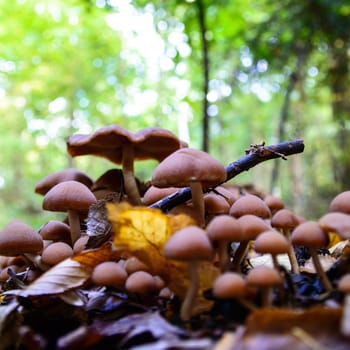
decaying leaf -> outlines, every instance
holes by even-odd
[[[105,243],[101,248],[80,253],[57,264],[43,274],[24,289],[17,292],[15,294],[25,297],[45,295],[58,295],[82,286],[90,276],[92,271],[95,266],[104,261],[110,260],[119,254],[115,251],[114,251],[109,243]],[[68,299],[69,295],[66,296]]]
[[[159,275],[167,281],[170,289],[182,299],[186,291],[189,281],[187,265],[185,262],[170,260],[166,259],[163,253],[163,247],[168,238],[176,231],[187,226],[195,224],[189,216],[183,214],[177,215],[167,215],[157,209],[153,209],[146,207],[133,207],[126,203],[115,204],[107,203],[106,205],[113,228],[114,233],[113,242],[117,249],[123,249],[135,256],[148,265],[154,275]],[[210,262],[203,261],[200,265],[200,287],[199,294],[212,286],[213,281],[217,276],[219,272],[217,268]]]

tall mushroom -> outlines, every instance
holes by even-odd
[[[307,221],[300,224],[292,231],[291,240],[292,244],[303,246],[308,248],[315,268],[326,291],[330,292],[333,288],[331,283],[322,267],[317,253],[317,249],[327,247],[329,239],[327,234],[317,222],[311,221]]]
[[[73,135],[67,140],[67,150],[72,157],[89,154],[105,158],[117,164],[121,164],[123,172],[125,191],[131,203],[135,205],[141,204],[140,194],[136,182],[134,174],[134,160],[154,159],[158,161],[161,161],[170,154],[181,147],[181,142],[175,135],[166,129],[158,128],[146,128],[134,133],[129,131],[118,125],[113,124],[97,130],[92,135],[83,135],[79,134]]]
[[[80,228],[80,223],[79,212],[87,212],[91,205],[97,202],[97,200],[88,187],[77,181],[65,181],[56,185],[45,194],[42,206],[44,210],[63,212],[67,212],[71,235],[71,241],[72,245],[79,238],[81,233]]]
[[[188,226],[175,232],[167,241],[164,247],[164,254],[167,258],[176,260],[187,261],[188,263],[190,283],[185,297],[181,306],[180,315],[182,320],[187,321],[191,318],[192,309],[199,286],[198,265],[201,260],[208,260],[212,259],[213,253],[213,249],[210,241],[205,231],[196,226]]]
[[[225,168],[221,163],[206,152],[190,148],[183,148],[174,152],[162,161],[155,169],[151,181],[153,186],[160,187],[184,187],[189,186],[191,190],[193,206],[198,213],[201,221],[199,226],[204,226],[205,222],[205,213],[203,193],[203,188],[215,186],[225,181],[227,176]]]

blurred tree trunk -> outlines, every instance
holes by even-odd
[[[347,53],[347,43],[338,38],[335,43],[329,71],[329,77],[332,94],[332,109],[334,118],[338,123],[338,130],[336,136],[335,142],[337,146],[338,152],[334,166],[334,176],[335,180],[340,186],[339,190],[341,191],[350,189],[350,134],[349,126],[350,120],[350,99],[349,76],[349,59]]]
[[[196,1],[198,12],[198,17],[200,28],[200,32],[202,44],[202,56],[203,78],[203,93],[202,116],[202,151],[209,152],[210,133],[209,128],[208,103],[207,97],[209,89],[209,73],[210,67],[209,56],[208,41],[206,35],[207,31],[206,22],[206,9],[204,4],[202,0]]]

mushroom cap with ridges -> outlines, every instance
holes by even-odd
[[[4,227],[0,232],[0,255],[9,256],[15,256],[20,254],[29,253],[36,253],[42,250],[43,246],[43,240],[41,236],[35,230],[25,223],[18,220],[14,220]]]
[[[250,214],[255,215],[262,218],[271,218],[271,212],[269,208],[265,202],[259,197],[251,194],[247,194],[242,196],[235,201],[232,205],[230,209],[229,214],[237,218],[244,215]]]
[[[254,242],[254,249],[257,253],[264,254],[271,254],[275,255],[288,253],[289,249],[289,243],[285,236],[274,230],[270,230],[261,233]]]
[[[206,152],[190,148],[181,148],[171,154],[158,165],[154,171],[151,182],[155,187],[183,187],[188,186],[190,182],[201,182],[203,187],[208,187],[217,185],[225,181],[227,176],[225,168],[220,162]]]
[[[134,160],[151,159],[155,159],[161,161],[170,154],[181,147],[181,142],[173,133],[166,129],[155,127],[146,128],[136,132],[131,132],[116,124],[113,124],[99,129],[90,135],[76,134],[68,138],[67,145],[68,153],[73,157],[88,154],[106,158],[117,164],[122,164],[122,144],[132,144],[134,149]]]
[[[222,241],[220,240],[229,241],[233,241],[240,242],[243,238],[243,232],[238,220],[229,215],[222,214],[224,215],[219,215],[213,218],[206,227],[206,231],[209,238],[213,241]]]
[[[234,272],[225,272],[216,278],[213,285],[212,292],[215,298],[225,299],[234,298],[239,298],[245,296],[246,292],[246,282],[243,277],[239,274]]]
[[[248,286],[257,287],[268,287],[272,286],[281,285],[283,282],[282,278],[278,271],[273,268],[263,265],[262,265],[255,267],[248,272],[246,278],[247,284]]]
[[[293,245],[304,246],[310,248],[322,248],[328,246],[329,238],[326,232],[322,228],[318,222],[312,221],[307,221],[300,224],[292,231],[291,237],[291,241]]]
[[[191,225],[177,231],[167,240],[164,246],[164,256],[170,259],[189,261],[192,260],[208,260],[212,258],[213,254],[213,248],[211,243],[205,231],[200,228],[196,226]]]
[[[56,185],[47,192],[44,198],[43,203],[43,209],[51,211],[66,212],[67,210],[86,211],[90,208],[89,207],[97,201],[95,197],[88,187],[81,183],[76,181],[66,181],[60,183]]]

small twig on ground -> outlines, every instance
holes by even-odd
[[[260,144],[252,145],[250,147],[246,152],[245,156],[230,164],[226,167],[227,177],[226,181],[230,180],[241,173],[250,169],[260,163],[271,159],[280,158],[287,160],[287,156],[295,154],[302,153],[304,149],[304,142],[300,139],[295,139],[295,140],[279,143],[274,145],[266,146],[264,142]],[[191,199],[191,192],[189,187],[185,187],[153,204],[149,207],[161,209],[165,213],[178,205],[183,203],[190,199]],[[212,188],[208,188],[203,190],[208,193]]]

